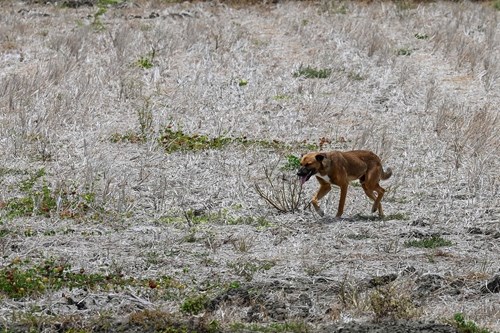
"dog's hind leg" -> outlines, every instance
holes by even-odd
[[[364,184],[363,182],[362,187],[366,195],[374,202],[371,209],[372,213],[376,212],[378,209],[379,213],[379,217],[383,217],[383,212],[381,202],[382,198],[384,194],[385,190],[377,184],[374,188],[370,187],[365,183]],[[377,194],[377,196],[374,195],[375,191]]]
[[[379,216],[382,217],[384,216],[382,207],[381,202],[385,192],[385,190],[386,189],[382,188],[378,183],[375,189],[375,190],[377,193],[377,197],[372,207],[372,212],[379,211]]]

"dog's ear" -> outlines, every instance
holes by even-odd
[[[321,163],[325,158],[326,156],[326,154],[322,153],[318,153],[315,157],[316,160]]]

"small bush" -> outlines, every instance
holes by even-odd
[[[198,314],[206,308],[207,302],[208,300],[206,295],[199,295],[197,296],[187,297],[181,305],[181,311],[189,314],[196,315]]]
[[[416,308],[411,299],[410,295],[405,294],[405,290],[397,290],[395,285],[389,285],[378,288],[370,294],[370,306],[375,315],[375,319],[380,320],[389,318],[392,319],[410,319],[416,316]]]
[[[254,187],[257,193],[266,203],[280,212],[285,213],[289,212],[293,213],[299,210],[299,207],[303,201],[302,194],[302,187],[296,177],[291,177],[284,174],[280,176],[276,176],[272,170],[264,169],[265,181],[265,186],[256,183]]]

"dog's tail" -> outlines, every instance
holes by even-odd
[[[392,175],[392,170],[389,166],[385,171],[383,169],[382,172],[381,179],[384,180],[389,179]]]

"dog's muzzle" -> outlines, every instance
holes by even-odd
[[[302,185],[307,181],[311,178],[310,177],[314,175],[317,171],[313,169],[309,169],[305,167],[301,167],[296,175],[300,177],[301,185]]]

